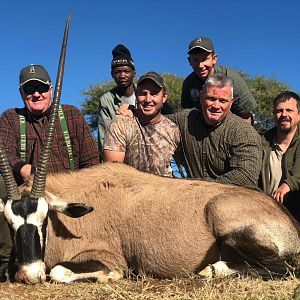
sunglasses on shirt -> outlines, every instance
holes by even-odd
[[[36,86],[28,85],[23,86],[23,90],[25,94],[30,95],[34,94],[36,91],[41,94],[49,91],[50,87],[49,85],[45,84],[40,84]]]

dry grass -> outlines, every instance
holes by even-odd
[[[242,277],[227,279],[216,279],[208,281],[204,281],[196,278],[168,280],[157,280],[146,277],[134,280],[122,280],[116,283],[111,283],[107,284],[101,283],[84,283],[62,284],[48,283],[32,286],[21,284],[15,284],[6,283],[0,284],[0,300],[13,299],[17,300],[30,299],[65,299],[76,299],[80,300],[87,299],[128,299],[137,300],[160,299],[165,300],[169,299],[176,300],[192,300],[196,299],[215,300],[220,299],[224,300],[233,299],[293,299],[294,290],[300,283],[299,279],[292,277],[284,279],[276,279],[264,281],[259,278]]]

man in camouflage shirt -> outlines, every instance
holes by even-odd
[[[137,108],[134,112],[133,118],[128,118],[118,115],[114,118],[109,127],[104,140],[104,161],[114,161],[123,162],[134,167],[139,170],[165,176],[171,176],[170,161],[180,141],[180,135],[177,126],[171,121],[161,114],[161,110],[167,98],[167,93],[163,78],[155,72],[149,72],[140,77],[137,86],[136,96],[137,100]]]

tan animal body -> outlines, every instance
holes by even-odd
[[[281,205],[265,194],[258,191],[237,186],[199,180],[187,180],[162,177],[140,172],[124,164],[106,163],[96,167],[71,173],[47,175],[45,197],[52,208],[64,207],[62,200],[70,203],[79,202],[84,203],[95,208],[92,212],[80,218],[72,219],[56,212],[49,212],[48,237],[44,261],[49,270],[58,264],[73,269],[76,273],[95,272],[79,276],[60,267],[54,268],[50,275],[57,281],[67,282],[85,277],[96,277],[101,280],[122,278],[122,272],[132,268],[136,273],[146,273],[157,277],[168,278],[195,273],[223,258],[222,251],[225,245],[233,249],[247,260],[270,266],[282,265],[283,261],[300,252],[299,226]]]

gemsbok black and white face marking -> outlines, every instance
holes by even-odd
[[[19,200],[8,200],[5,206],[4,211],[5,216],[12,230],[14,244],[16,251],[17,261],[19,265],[19,269],[16,275],[17,280],[32,284],[44,281],[46,279],[44,259],[47,235],[47,229],[48,213],[49,209],[48,204],[44,197],[40,197],[39,199],[33,199],[29,196],[25,195]]]
[[[68,203],[51,193],[47,192],[47,201],[43,196],[37,199],[33,198],[27,194],[22,196],[20,200],[8,200],[6,204],[0,199],[0,212],[4,212],[6,218],[11,228],[17,257],[18,266],[18,270],[15,276],[16,281],[23,282],[30,284],[34,284],[42,282],[46,280],[46,269],[44,261],[45,251],[47,240],[47,233],[48,217],[49,209],[65,215],[71,218],[79,218],[93,211],[93,207],[82,203]]]

